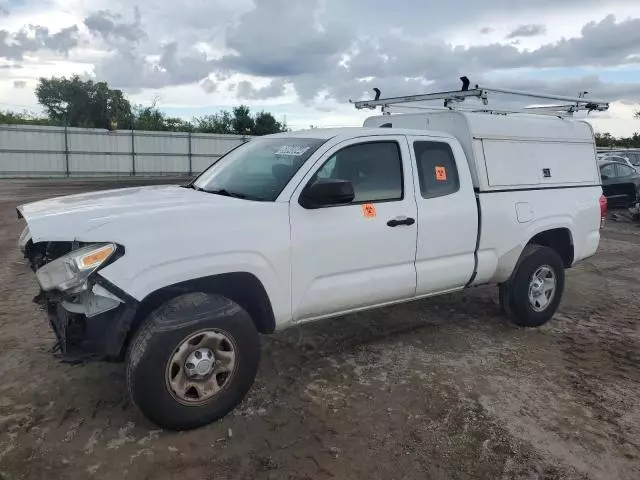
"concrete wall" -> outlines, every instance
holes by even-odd
[[[0,125],[0,178],[54,177],[133,176],[191,175],[199,173],[215,162],[222,155],[250,138],[236,135],[209,134],[178,132],[159,132],[122,130],[112,131],[93,129],[19,125]]]

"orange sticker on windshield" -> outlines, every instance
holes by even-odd
[[[437,181],[445,181],[447,180],[447,176],[446,169],[444,166],[435,166],[435,177]]]
[[[367,204],[363,204],[361,207],[365,218],[372,218],[376,217],[376,209],[374,204],[368,203]]]

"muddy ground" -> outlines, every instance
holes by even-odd
[[[0,181],[0,478],[5,479],[442,479],[639,479],[640,471],[640,227],[627,223],[608,222],[598,255],[568,272],[566,293],[558,314],[548,326],[533,330],[517,329],[500,315],[495,288],[485,288],[349,316],[289,330],[263,340],[262,363],[253,389],[238,409],[214,425],[187,433],[162,432],[144,419],[127,398],[121,364],[62,365],[54,361],[49,352],[54,340],[43,315],[30,300],[37,292],[35,279],[15,246],[23,224],[16,219],[14,205],[60,194],[110,187],[110,182],[57,181]]]

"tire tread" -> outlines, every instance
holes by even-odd
[[[515,325],[523,327],[538,327],[548,322],[553,316],[560,303],[564,288],[564,268],[562,260],[556,251],[546,246],[535,244],[529,244],[524,249],[518,261],[510,278],[499,287],[500,304],[503,311],[506,315]],[[543,263],[548,263],[555,271],[557,284],[555,296],[550,307],[542,312],[536,312],[530,307],[528,299],[528,282],[531,269]],[[542,260],[536,261],[536,256]]]
[[[246,311],[226,297],[209,293],[193,292],[170,299],[153,312],[143,321],[129,345],[126,360],[126,377],[127,389],[132,402],[149,419],[163,428],[175,430],[186,430],[202,426],[223,416],[241,401],[253,382],[256,373],[260,355],[259,335],[254,323]],[[232,335],[236,341],[241,341],[239,366],[232,383],[222,395],[200,406],[185,406],[176,401],[166,389],[164,382],[165,361],[159,363],[157,359],[164,352],[170,354],[176,343],[190,333],[204,328],[219,328]],[[154,398],[152,403],[146,398]]]

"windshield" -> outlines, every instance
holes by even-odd
[[[230,152],[202,173],[193,183],[193,187],[204,191],[251,200],[274,201],[300,167],[326,140],[322,139],[296,138],[284,138],[260,138],[254,139]]]

